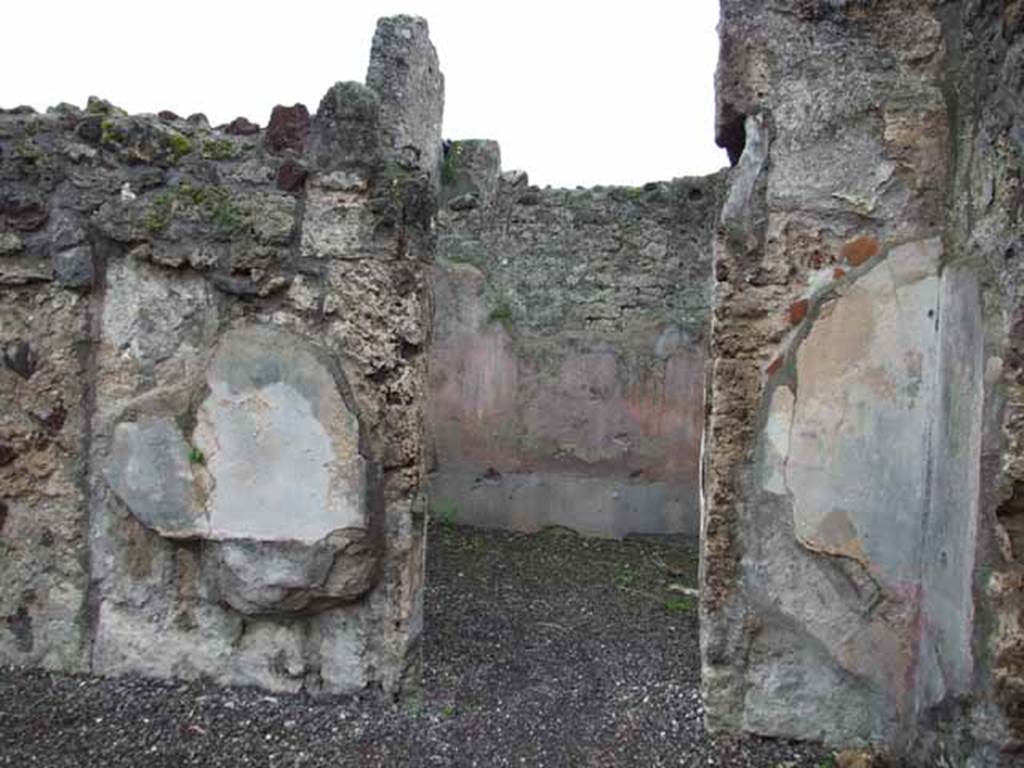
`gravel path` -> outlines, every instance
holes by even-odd
[[[676,538],[617,541],[591,540],[556,532],[531,535],[439,527],[431,533],[423,694],[395,705],[371,697],[315,700],[300,696],[272,696],[250,689],[220,689],[198,683],[170,685],[135,679],[106,680],[0,668],[0,766],[145,766],[531,766],[761,766],[789,768],[830,765],[828,753],[816,747],[761,739],[727,739],[708,736],[701,722],[696,610],[693,600],[667,587],[695,583],[696,543]]]

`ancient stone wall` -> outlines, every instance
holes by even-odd
[[[434,514],[467,522],[523,528],[560,525],[599,535],[694,530],[700,493],[702,676],[711,727],[891,749],[923,765],[1012,765],[1024,748],[1024,331],[1021,167],[1024,162],[1024,4],[1019,0],[722,0],[717,136],[736,166],[724,175],[626,188],[538,190],[520,173],[503,173],[493,142],[440,143],[443,81],[422,19],[383,19],[376,33],[366,84],[335,84],[312,117],[303,105],[276,108],[265,130],[242,118],[213,130],[202,116],[129,116],[107,103],[0,112],[0,662],[111,674],[209,678],[285,691],[397,690],[414,666],[421,619],[425,471],[429,468]]]
[[[0,550],[0,661],[95,673],[208,678],[284,691],[396,690],[414,664],[421,619],[424,355],[429,319],[425,274],[432,255],[443,81],[422,19],[382,19],[374,40],[368,84],[340,83],[330,88],[312,118],[304,106],[277,107],[264,130],[244,119],[213,130],[202,116],[130,116],[98,99],[82,110],[64,104],[43,114],[17,109],[0,114]]]
[[[723,2],[718,89],[718,138],[736,161],[717,236],[702,590],[703,679],[709,721],[713,726],[842,743],[879,743],[929,765],[942,758],[950,764],[1009,764],[1020,745],[1020,561],[1015,542],[1015,439],[1013,337],[1018,292],[1014,259],[1020,247],[1020,3],[848,2]]]
[[[434,333],[430,355],[431,502],[435,513],[470,523],[530,530],[554,524],[589,534],[622,536],[631,533],[697,532],[699,516],[699,462],[703,415],[704,372],[710,319],[711,233],[720,203],[721,180],[717,177],[648,184],[641,188],[538,189],[520,172],[501,173],[498,146],[492,142],[456,142],[447,150],[434,287]]]
[[[1024,749],[1024,450],[1024,220],[1024,2],[988,3],[970,0],[950,10],[945,18],[949,51],[947,92],[955,131],[946,237],[952,255],[948,269],[953,280],[970,283],[978,297],[979,322],[971,337],[981,370],[980,468],[975,569],[971,582],[963,585],[975,602],[970,639],[974,661],[973,695],[964,702],[945,702],[927,715],[936,735],[927,734],[932,751],[945,751],[953,762],[968,754],[979,764],[1015,764]],[[960,406],[957,390],[950,390],[950,410]],[[966,345],[956,351],[963,356]]]

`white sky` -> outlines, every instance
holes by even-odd
[[[559,186],[626,184],[708,173],[728,163],[713,141],[713,74],[717,52],[718,0],[634,0],[607,4],[525,0],[503,3],[420,0],[278,0],[269,4],[254,0],[5,0],[2,15],[4,42],[0,49],[0,106],[29,104],[40,110],[64,100],[83,106],[89,94],[99,95],[132,112],[204,112],[215,125],[242,115],[264,125],[274,104],[304,102],[313,112],[326,89],[336,80],[363,80],[377,17],[405,12],[427,17],[446,79],[445,136],[452,139],[491,138],[501,142],[504,169],[527,169],[534,184]]]

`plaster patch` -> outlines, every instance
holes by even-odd
[[[765,491],[779,495],[785,495],[789,492],[786,484],[785,469],[790,447],[790,435],[795,404],[795,398],[790,387],[780,386],[774,389],[764,430],[765,440],[765,454],[763,462],[763,478],[762,485]]]
[[[197,443],[205,447],[207,465],[216,482],[209,503],[212,537],[222,539],[239,538],[316,541],[334,529],[359,523],[358,510],[346,505],[344,495],[330,494],[331,441],[324,426],[315,417],[309,403],[296,389],[277,381],[259,389],[242,393],[218,392],[202,403],[196,435]]]
[[[198,409],[194,443],[203,452],[214,486],[207,501],[212,538],[315,542],[337,529],[364,527],[365,469],[358,451],[358,424],[342,400],[332,375],[300,341],[285,332],[268,328],[251,328],[227,334],[207,372],[210,394]]]
[[[792,493],[795,534],[803,545],[814,551],[850,557],[868,565],[893,582],[912,578],[918,566],[914,558],[927,499],[929,435],[932,429],[937,360],[936,331],[939,285],[937,275],[940,247],[938,239],[906,244],[890,251],[889,257],[850,286],[817,319],[797,352],[798,397],[794,407],[788,459],[781,479],[771,450],[766,457],[766,491],[783,485]],[[781,431],[770,415],[766,431]],[[778,437],[769,436],[768,445],[777,445]]]

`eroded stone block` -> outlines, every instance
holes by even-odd
[[[293,334],[273,327],[256,326],[232,330],[222,337],[205,372],[206,395],[194,415],[195,431],[187,438],[175,418],[165,415],[143,415],[115,426],[106,476],[113,490],[140,522],[168,539],[206,539],[203,568],[217,597],[242,613],[305,612],[356,599],[372,586],[377,554],[368,534],[368,465],[360,450],[359,420],[346,402],[345,383],[307,342]],[[155,398],[150,405],[165,408],[167,403]]]
[[[105,474],[113,490],[143,524],[168,538],[205,537],[209,535],[209,521],[198,500],[190,459],[191,450],[174,421],[166,417],[144,417],[134,422],[122,422],[115,428],[110,460]]]
[[[284,612],[309,612],[357,599],[371,588],[377,555],[369,545],[365,531],[337,531],[313,544],[290,541],[276,542],[242,540],[224,541],[214,547],[207,561],[207,567],[221,597],[236,610],[248,614]]]

